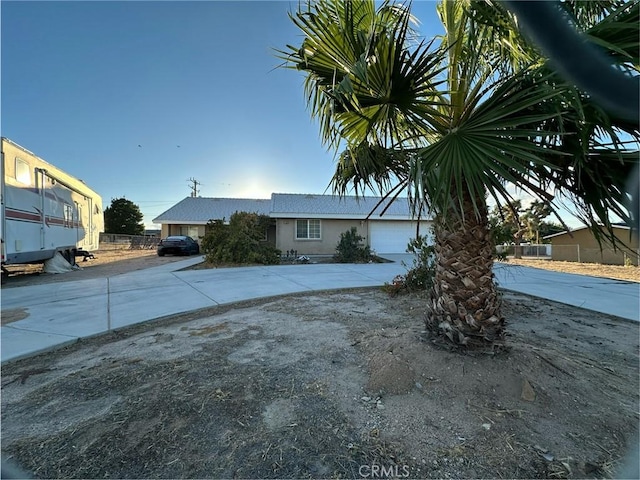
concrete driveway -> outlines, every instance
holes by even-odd
[[[14,360],[111,330],[178,313],[250,299],[310,291],[359,287],[380,286],[407,271],[402,262],[411,265],[413,257],[409,255],[385,255],[393,263],[373,264],[311,264],[176,271],[203,261],[201,256],[184,261],[106,278],[2,289],[2,313],[4,318],[23,318],[1,326],[1,362]],[[546,271],[527,267],[497,264],[494,272],[500,287],[640,322],[640,284],[634,283]]]

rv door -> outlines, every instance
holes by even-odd
[[[45,248],[46,220],[46,189],[47,185],[46,178],[46,170],[39,168],[34,169],[36,173],[35,177],[36,189],[39,195],[41,220],[40,235],[40,248],[43,249]]]

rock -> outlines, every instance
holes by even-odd
[[[536,394],[533,388],[526,378],[524,379],[522,387],[521,398],[522,400],[526,401],[531,402],[535,401],[536,397]]]
[[[482,426],[485,430],[489,430],[491,429],[491,425],[489,423],[486,423],[482,424]]]

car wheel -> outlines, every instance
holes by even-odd
[[[158,251],[157,254],[158,256],[162,257],[166,254],[163,252],[162,252]]]

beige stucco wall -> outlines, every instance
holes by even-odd
[[[171,235],[187,235],[191,236],[195,240],[199,242],[201,237],[203,237],[205,233],[205,226],[203,225],[172,224],[161,224],[161,237],[164,238]],[[187,233],[188,230],[183,230],[183,226],[185,229],[193,229],[197,230],[197,234],[191,234]]]
[[[276,248],[280,249],[283,254],[288,250],[293,250],[297,251],[298,255],[330,255],[335,254],[335,250],[341,234],[353,227],[357,228],[360,235],[364,237],[363,244],[368,244],[367,233],[367,223],[356,220],[336,220],[324,219],[320,220],[320,228],[321,240],[300,240],[296,239],[296,219],[277,219],[276,229],[278,233],[276,243]]]
[[[587,229],[584,229],[572,232],[573,237],[568,234],[559,235],[551,238],[552,248],[552,260],[591,263],[598,263],[616,265],[624,265],[627,258],[634,264],[638,266],[639,260],[637,252],[639,247],[637,234],[629,238],[629,230],[625,229],[615,229],[615,236],[619,239],[621,243],[628,246],[632,250],[618,248],[616,251],[608,244],[604,242],[601,248],[600,246],[592,233]]]

